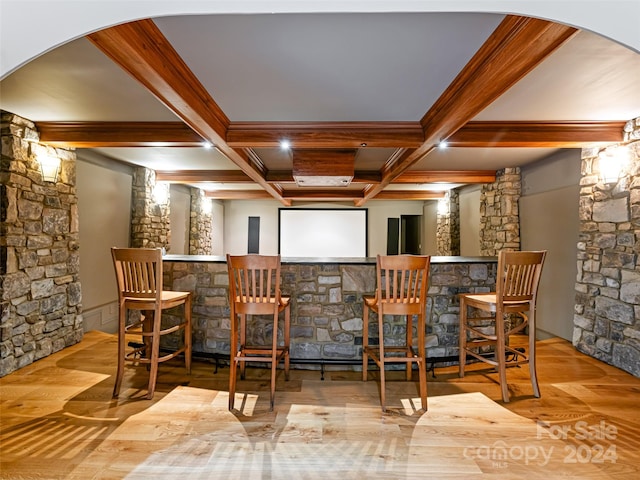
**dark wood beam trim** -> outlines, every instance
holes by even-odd
[[[115,147],[143,147],[156,146],[189,147],[202,147],[205,141],[189,127],[182,122],[37,122],[36,126],[40,134],[40,141],[53,146],[60,146],[78,148]]]
[[[592,122],[469,122],[452,135],[447,141],[449,147],[466,147],[493,148],[506,147],[543,148],[578,148],[594,144],[623,142],[623,129],[626,121]]]
[[[381,174],[377,171],[355,171],[351,184],[357,183],[368,184],[379,183],[381,180]],[[295,183],[292,173],[292,171],[269,171],[266,175],[267,181],[271,183]]]
[[[288,206],[289,202],[282,197],[281,190],[265,181],[263,175],[250,165],[246,157],[226,144],[226,135],[230,121],[152,20],[147,19],[128,23],[102,30],[86,36],[91,42],[150,91],[193,130],[206,140],[214,144],[218,149],[272,196]]]
[[[251,200],[274,199],[271,195],[265,191],[261,190],[221,190],[217,191],[209,191],[205,192],[205,197],[220,200]]]
[[[291,190],[289,191],[285,190],[284,193],[285,198],[293,200],[308,201],[353,201],[362,198],[362,191],[346,190],[341,191],[337,190]]]
[[[392,183],[399,184],[444,183],[491,183],[495,181],[495,171],[489,170],[479,170],[475,171],[408,171],[397,177]],[[186,170],[182,171],[156,171],[156,180],[165,182],[176,183],[218,182],[233,183],[253,183],[250,177],[240,170]],[[291,171],[274,171],[268,173],[266,178],[268,182],[279,184],[295,184]],[[371,184],[380,182],[380,176],[378,172],[356,172],[352,183]]]
[[[411,184],[434,183],[464,183],[468,184],[483,183],[491,183],[495,181],[496,177],[496,172],[492,170],[474,170],[470,171],[406,171],[390,183],[395,184]]]
[[[395,190],[386,190],[377,194],[374,200],[437,200],[445,197],[445,192],[431,191],[403,190],[405,191]]]
[[[242,183],[253,183],[253,180],[243,172],[239,170],[183,170],[181,171],[156,171],[156,180],[171,183],[186,183],[209,182]]]
[[[282,140],[288,140],[293,148],[301,149],[308,148],[359,148],[365,143],[367,147],[386,148],[416,148],[424,143],[424,135],[423,130],[419,122],[322,122],[318,123],[304,122],[290,123],[268,122],[236,122],[230,124],[226,137],[227,144],[235,148],[253,147],[258,148],[277,148]]]
[[[500,24],[447,89],[423,117],[421,121],[424,131],[425,141],[419,148],[405,155],[388,171],[383,173],[382,183],[368,187],[363,201],[356,202],[356,206],[361,206],[368,200],[373,198],[398,176],[427,154],[442,140],[446,140],[462,127],[547,57],[578,31],[574,28],[539,19],[508,15]]]

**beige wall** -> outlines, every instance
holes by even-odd
[[[115,277],[110,250],[111,246],[124,247],[129,246],[132,178],[132,169],[113,162],[105,162],[98,157],[79,150],[76,168],[79,217],[80,259],[80,279],[82,287],[82,297],[84,325],[84,331],[94,330],[117,331],[117,294]]]
[[[213,200],[212,203],[212,228],[211,232],[212,236],[212,255],[218,255],[220,256],[225,255],[224,230],[224,224],[225,210],[223,201]]]
[[[437,230],[437,201],[425,201],[423,208],[423,229],[422,250],[422,254],[427,255],[436,255],[437,251],[437,238],[436,234]]]
[[[190,210],[190,192],[189,188],[182,185],[171,185],[170,190],[170,224],[171,232],[169,253],[174,254],[188,254],[189,248]]]
[[[459,192],[460,235],[460,254],[463,256],[481,256],[480,241],[480,209],[481,185],[473,185],[468,187],[462,187]]]
[[[548,250],[539,291],[538,304],[538,321],[537,328],[539,337],[556,336],[572,341],[573,325],[577,248],[579,225],[578,215],[580,171],[580,150],[565,150],[534,164],[522,169],[522,195],[520,202],[521,250]]]
[[[225,253],[236,254],[246,254],[248,238],[248,216],[260,216],[260,254],[273,255],[278,253],[278,209],[283,206],[277,201],[238,201],[225,201],[224,241]],[[369,238],[369,256],[374,256],[378,254],[386,255],[387,218],[398,218],[402,215],[423,215],[423,201],[369,201],[366,206],[368,210]],[[349,208],[350,206],[324,203],[304,204],[295,207],[316,208]]]

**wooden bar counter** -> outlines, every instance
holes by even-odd
[[[291,297],[291,354],[294,364],[333,363],[356,364],[361,360],[363,295],[374,293],[376,287],[375,258],[282,258],[282,293]],[[229,354],[229,322],[228,279],[225,256],[165,255],[164,260],[164,286],[168,289],[193,292],[193,342],[195,354],[216,356]],[[496,257],[466,257],[432,256],[427,314],[427,357],[434,363],[451,361],[457,354],[459,305],[457,295],[464,292],[486,292],[494,289],[497,263]],[[260,318],[254,318],[250,325],[248,337],[256,344],[266,344],[270,336]],[[391,341],[405,336],[405,322],[394,323],[390,317],[385,323],[385,337]],[[372,318],[369,335],[372,343],[377,341],[377,322]]]

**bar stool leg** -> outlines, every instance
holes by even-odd
[[[362,380],[367,382],[368,372],[368,367],[369,355],[368,351],[369,341],[369,306],[365,303],[363,311],[363,327],[362,336],[363,340],[362,353]]]
[[[466,327],[467,323],[467,307],[465,297],[461,295],[460,300],[460,311],[459,334],[459,376],[460,378],[464,377],[465,373],[466,359],[467,337],[467,331]]]
[[[383,316],[380,310],[378,310],[378,319],[379,341],[379,363],[381,391],[381,403],[382,411],[386,413],[386,397],[385,393],[386,389],[385,382],[385,364],[384,341],[384,337],[383,333],[384,327]]]

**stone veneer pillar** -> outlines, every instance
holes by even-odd
[[[506,169],[496,172],[496,181],[490,184],[484,184],[481,191],[480,208],[480,249],[482,255],[491,256],[496,256],[500,250],[509,250],[516,251],[520,250],[519,208],[518,204],[521,193],[521,182],[520,167]]]
[[[3,111],[1,115],[1,134],[2,150],[0,176],[0,291],[2,312],[0,319],[0,377],[80,341],[83,335],[81,308],[81,288],[79,280],[79,261],[78,216],[76,186],[76,156],[74,151],[48,147],[39,143],[39,134],[31,121]],[[59,158],[62,163],[56,183],[43,181],[36,155],[42,153]]]
[[[158,189],[165,189],[163,203],[159,205],[153,192],[156,187],[155,171],[144,167],[134,168],[132,191],[131,241],[131,247],[138,248],[165,248],[168,252],[170,248],[170,198],[168,184],[159,184]]]
[[[640,377],[640,270],[638,254],[640,247],[640,118],[627,122],[624,133],[624,141],[631,148],[631,161],[626,171],[616,183],[606,184],[601,182],[599,177],[598,148],[582,149],[582,172],[579,211],[580,219],[580,236],[578,244],[578,267],[573,342],[578,350]]]
[[[194,255],[210,255],[212,251],[212,242],[211,238],[212,228],[212,217],[211,208],[207,208],[206,205],[211,206],[211,199],[207,198],[201,189],[191,188],[190,193],[191,198],[190,203],[190,221],[189,244],[189,254]]]
[[[439,201],[437,212],[437,222],[436,235],[437,255],[453,256],[460,255],[460,227],[459,204],[459,194],[457,190],[453,189],[446,192],[445,197]],[[441,208],[441,204],[447,208]]]

